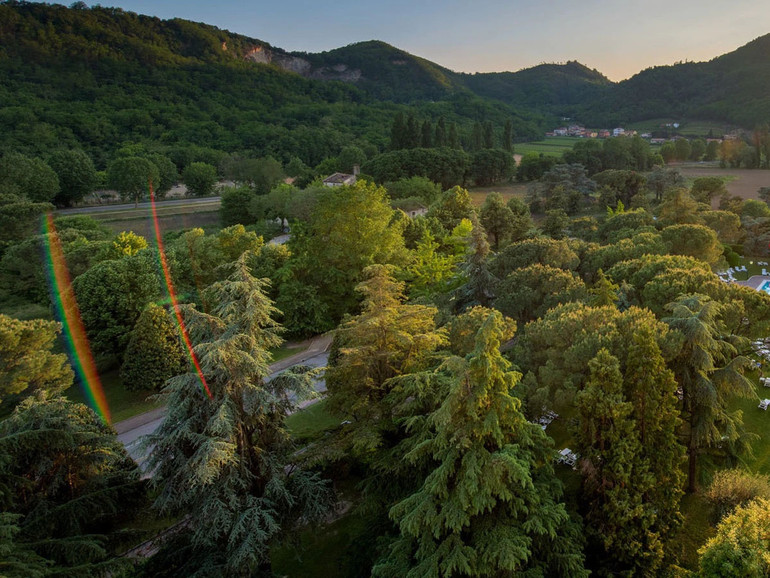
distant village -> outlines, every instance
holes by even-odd
[[[594,138],[605,139],[605,138],[626,136],[631,137],[637,135],[653,144],[661,144],[667,141],[679,138],[686,138],[679,135],[663,138],[653,137],[651,132],[639,133],[635,130],[627,129],[620,127],[612,129],[590,129],[577,124],[571,124],[569,125],[560,127],[545,133],[545,137],[563,137]],[[738,131],[735,131],[718,138],[706,138],[706,142],[721,142],[724,140],[735,140],[741,137]],[[669,131],[678,129],[681,124],[677,122],[661,124],[659,128]]]

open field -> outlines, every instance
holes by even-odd
[[[700,120],[686,120],[670,118],[657,118],[629,124],[623,126],[628,129],[636,130],[640,133],[645,132],[663,131],[662,125],[670,123],[679,123],[679,127],[674,130],[673,126],[670,130],[674,133],[693,138],[697,137],[701,137],[705,138],[711,130],[715,137],[720,137],[724,134],[732,131],[735,127],[727,124],[714,121]]]
[[[525,196],[528,186],[526,183],[502,183],[497,185],[486,187],[476,187],[469,189],[470,196],[473,204],[478,207],[482,205],[488,194],[492,192],[500,192],[506,202],[512,197],[518,197],[522,198]]]
[[[564,151],[569,150],[574,146],[574,144],[582,139],[575,137],[545,137],[544,140],[524,143],[515,143],[514,148],[517,155],[522,155],[530,152],[541,153],[548,156],[560,157]]]
[[[188,199],[169,201],[162,201],[157,204],[157,213],[160,226],[163,231],[186,228],[199,227],[208,227],[219,224],[219,198],[193,198]],[[137,208],[132,205],[97,206],[83,207],[61,211],[58,215],[84,214],[100,221],[106,226],[116,233],[129,230],[146,237],[151,237],[154,233],[151,211],[148,203],[141,203]]]
[[[672,168],[676,168],[687,178],[707,177],[712,176],[723,177],[727,180],[726,187],[730,194],[739,196],[745,199],[758,199],[758,190],[762,187],[770,187],[770,171],[757,169],[740,169],[722,168],[706,165],[702,167],[691,164],[678,167],[671,164]]]

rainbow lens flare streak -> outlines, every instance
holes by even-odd
[[[63,325],[63,334],[70,359],[78,376],[82,388],[91,407],[107,425],[112,421],[105,394],[94,361],[71,284],[71,280],[60,240],[55,228],[53,216],[49,212],[44,219],[44,230],[46,241],[44,245],[47,265],[46,270],[56,317]]]
[[[171,277],[160,232],[159,220],[157,214],[155,197],[152,185],[150,184],[149,190],[154,231],[160,259],[161,266],[168,294],[179,328],[184,343],[191,361],[194,366],[202,387],[208,397],[211,399],[212,395],[193,348],[190,338],[180,311],[177,297]]]

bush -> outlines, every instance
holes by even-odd
[[[725,470],[717,472],[710,486],[704,496],[717,507],[720,519],[738,506],[746,503],[756,498],[763,498],[770,499],[770,476],[752,473],[735,469],[737,470]]]
[[[168,379],[185,371],[185,353],[175,326],[164,308],[156,305],[150,305],[140,316],[132,332],[120,373],[125,388],[131,390],[160,390]]]

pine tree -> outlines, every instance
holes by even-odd
[[[456,123],[452,122],[449,126],[447,141],[447,147],[454,149],[461,149]]]
[[[513,129],[511,119],[507,119],[505,124],[503,133],[502,148],[509,153],[513,153]]]
[[[580,424],[577,431],[576,443],[581,456],[580,464],[583,472],[583,490],[587,511],[586,515],[587,527],[594,540],[603,545],[607,558],[606,563],[614,571],[624,572],[631,568],[636,569],[633,574],[655,571],[659,566],[663,556],[661,536],[649,530],[655,519],[655,510],[644,502],[644,492],[654,480],[642,456],[642,448],[633,415],[634,407],[623,395],[623,382],[618,360],[604,348],[589,362],[590,376],[583,391],[578,393],[576,405],[580,416]]]
[[[481,124],[478,121],[474,123],[471,136],[470,147],[469,147],[471,152],[475,152],[480,150],[483,148],[484,140],[483,129]]]
[[[144,496],[144,487],[138,468],[128,455],[112,429],[85,405],[74,403],[58,395],[49,398],[43,390],[18,405],[11,416],[0,422],[0,492],[4,510],[0,517],[0,573],[4,576],[32,576],[45,567],[44,576],[57,575],[95,576],[117,573],[127,562],[112,559],[111,553],[117,521],[136,512]]]
[[[635,329],[628,352],[624,377],[625,398],[634,406],[634,415],[643,457],[649,474],[646,487],[639,478],[637,487],[643,491],[643,500],[653,508],[656,514],[654,523],[648,528],[648,532],[657,532],[664,543],[682,521],[679,509],[680,499],[683,493],[684,474],[682,466],[686,450],[677,437],[681,422],[676,393],[677,385],[673,372],[668,368],[655,336],[655,329],[648,325],[641,325]]]
[[[391,130],[390,150],[400,150],[406,147],[405,141],[406,131],[406,125],[403,113],[399,112],[395,115]]]
[[[327,407],[329,411],[352,422],[345,435],[356,449],[369,450],[380,446],[382,432],[394,428],[389,411],[383,401],[391,389],[387,381],[402,374],[425,369],[434,351],[446,343],[446,336],[435,328],[436,307],[404,304],[404,284],[393,279],[393,267],[374,265],[365,270],[366,279],[356,287],[364,297],[361,314],[344,323],[337,331],[337,338],[341,346],[337,360],[326,372],[326,381],[329,393]]]
[[[150,390],[160,390],[167,380],[184,372],[186,365],[186,356],[178,331],[168,313],[163,307],[151,304],[140,316],[132,332],[120,372],[121,380],[126,389],[135,390],[145,389]]]
[[[447,131],[443,115],[438,121],[435,129],[434,144],[435,147],[443,147],[447,146]]]
[[[456,312],[463,312],[466,308],[478,305],[489,307],[494,297],[492,290],[498,280],[492,275],[487,266],[490,249],[486,231],[479,221],[475,213],[472,213],[470,219],[472,224],[472,228],[468,254],[466,256],[465,262],[461,265],[461,269],[467,281],[455,291],[453,307]]]
[[[488,149],[494,148],[494,131],[493,126],[491,121],[486,121],[483,125],[482,134],[483,148]]]
[[[315,476],[290,466],[292,446],[282,421],[298,401],[312,393],[312,373],[299,371],[267,381],[270,348],[279,345],[279,326],[271,319],[276,310],[264,293],[265,281],[252,278],[247,267],[248,252],[233,264],[233,272],[226,281],[214,283],[207,291],[208,302],[213,304],[211,315],[203,313],[190,306],[183,306],[183,313],[206,384],[194,372],[172,378],[161,393],[168,405],[167,415],[158,430],[146,439],[152,450],[148,464],[159,492],[155,505],[162,512],[185,513],[189,518],[189,530],[169,554],[184,559],[180,574],[270,575],[269,546],[300,520],[313,520],[325,513],[329,502],[326,486]]]
[[[703,295],[693,294],[681,296],[668,306],[671,316],[663,320],[683,336],[680,352],[673,361],[674,372],[683,394],[683,417],[687,424],[684,435],[688,458],[688,491],[694,492],[696,488],[697,458],[704,449],[722,442],[723,434],[732,443],[740,438],[743,432],[741,412],[729,412],[728,400],[733,396],[756,397],[753,386],[742,374],[750,363],[747,358],[740,356],[734,342],[740,342],[739,338],[730,335],[719,318],[722,306]]]
[[[429,120],[425,120],[422,125],[421,130],[420,147],[425,148],[431,148],[433,145],[432,128],[431,124]]]
[[[480,212],[480,220],[485,229],[492,239],[492,246],[494,251],[498,251],[501,247],[509,241],[514,231],[516,223],[516,217],[511,210],[505,203],[501,194],[494,192],[488,195],[482,205]]]
[[[61,326],[57,323],[39,319],[22,321],[0,314],[0,402],[8,396],[20,394],[26,390],[30,393],[38,391],[59,392],[72,385],[73,374],[65,354],[55,354],[51,351],[54,345]]]
[[[611,305],[615,305],[618,300],[618,294],[619,286],[606,277],[600,268],[597,274],[597,279],[593,287],[589,291],[591,296],[590,305],[596,307]]]
[[[420,126],[418,122],[412,114],[407,117],[404,147],[410,149],[419,147],[421,134],[420,131]]]
[[[399,526],[401,535],[392,545],[389,557],[374,568],[373,574],[380,577],[505,576],[531,571],[537,575],[586,576],[581,557],[573,541],[564,535],[569,518],[563,504],[559,503],[560,485],[553,473],[548,439],[538,425],[527,422],[519,408],[521,402],[510,394],[520,377],[501,356],[499,349],[503,323],[501,314],[495,312],[490,315],[479,330],[474,351],[466,358],[449,357],[440,371],[449,374],[448,391],[440,399],[438,408],[423,419],[412,422],[415,439],[406,460],[414,464],[428,462],[434,464],[419,490],[394,506],[389,514]]]

